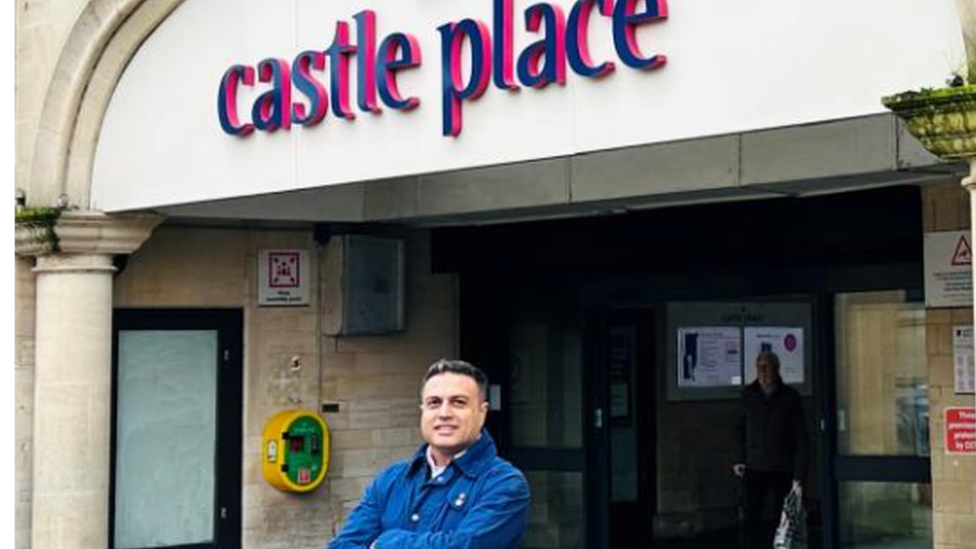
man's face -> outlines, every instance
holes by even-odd
[[[423,387],[421,406],[422,410],[421,429],[424,440],[430,445],[432,451],[442,457],[451,457],[467,448],[477,439],[486,419],[488,404],[481,399],[477,384],[471,377],[448,372],[431,377]]]
[[[757,378],[762,389],[768,391],[775,387],[777,370],[771,361],[765,357],[760,357],[757,361]]]

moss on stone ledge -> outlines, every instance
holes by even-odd
[[[43,207],[30,207],[20,209],[15,212],[15,225],[18,230],[28,231],[30,240],[41,247],[42,251],[46,253],[54,253],[60,250],[59,239],[55,229],[59,218],[61,214],[61,210],[57,208]]]

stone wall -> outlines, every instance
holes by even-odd
[[[243,508],[243,546],[252,549],[318,549],[324,546],[362,494],[363,489],[379,469],[394,459],[411,455],[419,441],[419,379],[432,360],[456,352],[456,304],[454,276],[429,274],[429,250],[427,233],[414,234],[407,240],[407,329],[403,334],[371,337],[319,337],[321,308],[315,301],[307,308],[265,308],[256,306],[258,250],[265,248],[306,248],[314,259],[316,245],[309,231],[271,231],[170,227],[164,226],[131,258],[124,272],[115,281],[115,307],[243,307],[245,319],[245,360]],[[315,492],[301,496],[280,493],[264,482],[260,467],[261,438],[265,422],[279,410],[298,407],[318,409],[321,401],[339,403],[339,412],[325,416],[331,428],[331,464],[325,483]],[[312,261],[311,280],[317,280],[317,265]],[[292,358],[297,359],[301,367],[292,369]]]
[[[433,275],[429,273],[430,251],[426,232],[407,242],[406,332],[387,336],[323,337],[322,395],[325,401],[339,404],[339,412],[326,415],[332,430],[332,462],[326,491],[338,528],[358,501],[365,487],[380,469],[394,460],[411,457],[421,440],[419,428],[420,414],[419,401],[420,381],[428,366],[438,358],[455,356],[458,348],[457,292],[455,275]]]
[[[944,411],[947,406],[974,406],[974,395],[955,395],[954,386],[952,326],[973,324],[972,308],[928,309],[926,317],[927,358],[929,369],[930,421],[933,500],[933,524],[935,549],[976,549],[976,456],[946,455],[944,437]],[[924,194],[924,232],[961,230],[970,228],[969,199],[965,190],[958,184],[949,183],[942,185],[927,187]]]
[[[53,78],[56,65],[69,34],[77,19],[90,0],[26,0],[14,3],[16,35],[15,58],[16,73],[15,95],[16,132],[15,149],[15,181],[17,187],[24,187],[29,179],[31,161],[34,150],[35,140],[40,131],[40,119],[49,86]]]

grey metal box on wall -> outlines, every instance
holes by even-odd
[[[363,235],[337,235],[330,238],[325,247],[322,274],[322,298],[323,330],[328,335],[359,335],[385,334],[403,331],[405,322],[404,305],[404,242],[398,239]]]

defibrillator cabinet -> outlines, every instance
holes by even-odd
[[[289,410],[280,412],[272,417],[267,423],[264,431],[262,467],[266,481],[277,489],[286,492],[305,493],[313,490],[321,484],[328,469],[329,441],[329,432],[326,422],[315,412],[307,410]]]

